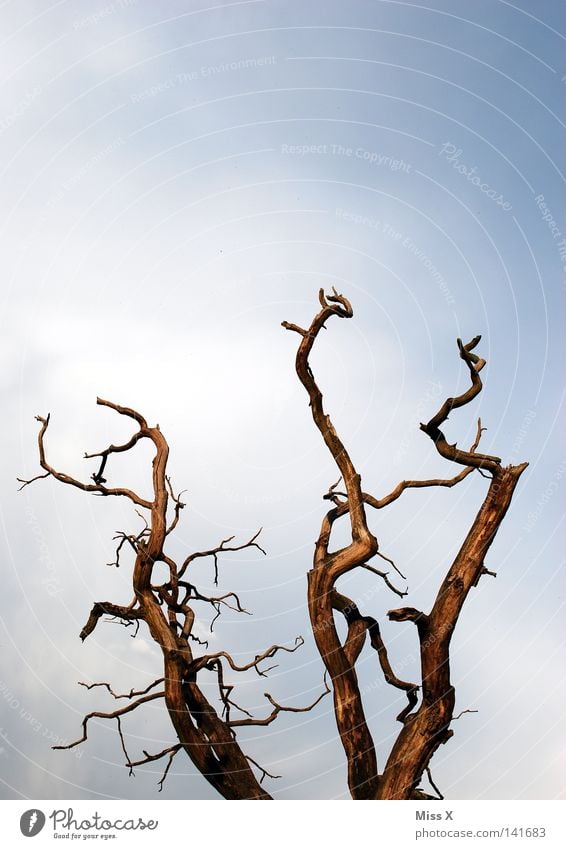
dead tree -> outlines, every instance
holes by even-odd
[[[484,565],[486,554],[508,509],[517,481],[528,464],[503,467],[498,457],[476,453],[483,428],[479,419],[475,441],[468,452],[448,443],[440,428],[452,411],[469,403],[483,389],[479,374],[486,362],[472,352],[482,338],[478,336],[465,345],[458,339],[459,354],[469,368],[471,385],[462,395],[447,399],[429,422],[419,426],[431,438],[441,456],[465,467],[453,479],[403,480],[390,494],[378,499],[362,490],[361,478],[323,406],[323,397],[309,364],[309,355],[320,331],[331,317],[352,318],[353,312],[350,302],[335,291],[326,297],[322,288],[319,293],[320,309],[307,330],[284,321],[282,326],[302,336],[296,357],[296,372],[308,395],[313,419],[342,476],[324,497],[335,505],[324,518],[315,548],[313,567],[308,574],[308,608],[316,645],[332,682],[336,723],[347,761],[349,790],[354,799],[397,799],[422,798],[425,794],[417,788],[437,748],[451,737],[455,694],[450,678],[450,641],[465,600],[483,574],[492,574]],[[388,611],[390,621],[415,623],[420,644],[421,684],[401,681],[392,670],[376,619],[361,614],[354,602],[335,589],[338,580],[353,569],[369,569],[400,595],[383,572],[367,562],[380,555],[378,542],[367,524],[366,506],[382,510],[410,488],[456,485],[475,470],[490,479],[488,491],[477,515],[442,583],[429,614],[409,606]],[[381,773],[378,769],[375,747],[364,713],[355,666],[368,634],[387,683],[406,692],[408,704],[397,718],[403,726]],[[332,529],[337,519],[349,515],[352,543],[336,551],[329,550]],[[344,616],[348,630],[344,643],[339,639],[334,620],[334,610]],[[346,492],[336,492],[341,479]]]
[[[126,705],[111,712],[94,711],[85,716],[82,723],[82,736],[69,745],[58,745],[54,749],[70,749],[86,741],[90,719],[115,719],[127,768],[132,772],[135,767],[167,757],[160,790],[177,752],[184,749],[195,766],[218,792],[227,799],[272,799],[261,783],[269,773],[243,752],[236,738],[236,728],[253,725],[270,725],[282,711],[298,712],[309,711],[330,691],[326,687],[312,704],[305,707],[290,707],[279,704],[269,693],[265,695],[271,709],[265,717],[257,718],[236,703],[233,697],[234,685],[225,681],[227,668],[236,673],[251,670],[264,677],[269,670],[263,663],[282,651],[294,653],[303,643],[303,638],[298,636],[292,646],[273,645],[243,665],[238,665],[227,651],[206,653],[206,644],[194,633],[195,605],[202,603],[211,606],[217,619],[225,608],[247,614],[235,592],[214,596],[203,595],[191,580],[191,565],[199,558],[213,558],[217,585],[218,555],[253,547],[265,553],[257,541],[260,531],[242,545],[232,545],[233,537],[227,538],[214,548],[189,554],[181,564],[176,563],[165,551],[167,539],[177,526],[184,505],[179,494],[175,496],[167,470],[169,447],[159,427],[149,427],[144,417],[135,410],[98,398],[96,402],[134,420],[139,428],[125,444],[110,446],[102,451],[84,456],[88,459],[100,458],[98,469],[91,475],[93,483],[84,483],[56,469],[47,461],[44,441],[50,417],[36,417],[41,424],[38,439],[40,464],[45,473],[28,480],[19,479],[23,487],[41,478],[49,477],[95,495],[124,497],[132,502],[144,522],[142,530],[136,534],[118,533],[115,565],[119,565],[123,545],[131,546],[135,556],[133,571],[133,598],[127,606],[105,601],[95,603],[80,636],[83,641],[95,630],[102,616],[108,616],[127,626],[145,624],[153,640],[163,651],[163,674],[144,689],[118,695],[106,681],[85,685],[88,689],[102,686],[116,699],[126,699]],[[132,760],[127,750],[121,722],[122,717],[155,700],[164,700],[176,737],[176,741],[157,753],[143,752],[143,757]],[[132,450],[143,439],[151,440],[155,448],[152,470],[153,499],[147,501],[131,489],[107,487],[106,466],[111,455]],[[221,715],[206,697],[197,679],[205,670],[216,674]],[[168,570],[168,580],[159,584],[154,581],[154,566],[164,563]],[[244,715],[233,719],[233,711]],[[252,766],[261,774],[258,781]]]
[[[508,508],[518,479],[528,464],[504,467],[498,457],[476,453],[483,428],[478,420],[476,439],[468,452],[448,444],[440,428],[452,410],[468,404],[483,388],[479,374],[486,362],[473,353],[480,336],[465,345],[458,339],[459,354],[470,370],[471,386],[461,396],[446,399],[434,417],[420,428],[432,439],[441,456],[465,467],[451,479],[404,480],[389,494],[379,499],[363,491],[360,476],[323,406],[323,397],[309,365],[309,356],[319,332],[330,317],[351,318],[353,313],[349,300],[335,292],[327,296],[319,291],[320,309],[307,330],[283,321],[283,326],[302,336],[296,356],[296,373],[308,393],[312,417],[339,470],[340,478],[323,497],[333,505],[323,519],[308,580],[308,609],[315,642],[332,686],[337,727],[346,757],[349,789],[353,799],[435,799],[418,787],[425,771],[430,778],[429,763],[439,745],[451,738],[455,695],[450,678],[449,652],[451,638],[464,602],[483,574],[493,574],[484,565],[485,557]],[[225,608],[247,614],[235,592],[212,596],[202,594],[191,580],[191,563],[200,558],[213,557],[216,585],[219,554],[254,547],[263,552],[258,542],[259,532],[239,546],[229,537],[212,549],[191,553],[179,564],[165,552],[167,540],[178,524],[184,503],[174,492],[167,471],[169,447],[158,426],[149,427],[144,417],[134,410],[98,398],[97,403],[133,420],[138,428],[129,440],[84,457],[100,461],[88,484],[55,469],[47,460],[44,442],[50,419],[39,416],[39,460],[44,473],[20,482],[22,487],[47,476],[94,495],[129,498],[145,524],[137,534],[118,533],[115,565],[125,545],[134,552],[133,597],[130,603],[96,602],[80,635],[84,642],[105,615],[137,629],[143,622],[163,654],[163,674],[144,689],[118,694],[106,681],[82,686],[103,687],[116,699],[126,699],[126,705],[110,712],[94,711],[84,716],[81,737],[69,745],[53,748],[71,748],[86,741],[91,718],[114,719],[128,769],[164,758],[167,762],[160,784],[160,790],[175,757],[182,749],[214,788],[226,799],[272,799],[261,783],[269,773],[242,751],[235,734],[238,727],[270,724],[282,711],[299,712],[312,710],[331,689],[325,685],[315,702],[304,707],[283,706],[268,693],[264,694],[272,710],[260,719],[238,705],[224,675],[253,670],[262,677],[269,671],[262,664],[280,651],[293,652],[304,643],[300,636],[291,647],[273,645],[242,666],[237,664],[226,650],[208,654],[206,645],[194,632],[196,604],[211,605],[217,618]],[[490,480],[487,494],[457,555],[444,578],[429,614],[408,606],[388,611],[389,620],[414,622],[420,643],[421,683],[401,681],[393,671],[377,620],[360,612],[356,604],[335,587],[340,578],[355,568],[368,570],[384,581],[390,590],[404,597],[385,572],[368,561],[378,556],[399,572],[393,561],[383,555],[367,521],[366,508],[383,509],[410,488],[456,485],[475,470]],[[367,637],[387,683],[406,693],[407,705],[396,718],[403,726],[381,773],[378,768],[374,745],[364,712],[355,666]],[[177,738],[161,751],[132,760],[127,749],[120,719],[154,700],[163,700]],[[107,486],[106,465],[112,454],[130,451],[144,438],[153,443],[152,500],[145,499],[129,488]],[[332,529],[338,518],[349,516],[351,544],[334,552],[329,550]],[[203,692],[198,675],[206,671],[215,675],[220,713]],[[347,635],[342,643],[333,620],[335,611],[346,619]],[[154,579],[154,566],[165,563],[169,578],[161,584]],[[337,490],[341,480],[345,491]]]

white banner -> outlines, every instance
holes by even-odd
[[[566,845],[566,803],[559,801],[441,801],[432,803],[400,802],[353,803],[332,801],[276,802],[268,805],[218,801],[66,801],[56,800],[33,802],[23,800],[0,802],[3,844],[10,847],[28,845],[31,837],[37,847],[62,841],[72,844],[105,844],[121,849],[132,846],[171,845],[174,840],[184,847],[194,846],[196,841],[206,841],[205,847],[244,846],[248,849],[282,847],[318,847],[325,839],[332,847],[345,846],[362,839],[373,846],[384,840],[397,849],[413,846],[445,847],[449,849],[456,846],[499,847],[509,846],[548,849],[563,849]]]

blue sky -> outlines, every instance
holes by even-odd
[[[417,426],[467,382],[454,340],[482,333],[481,353],[488,361],[484,391],[471,407],[453,414],[446,430],[453,442],[471,443],[479,414],[486,429],[482,448],[511,462],[530,461],[487,564],[498,580],[484,579],[468,601],[453,643],[453,676],[459,708],[479,710],[457,721],[455,738],[435,756],[435,780],[451,798],[563,798],[565,743],[560,719],[564,655],[563,498],[566,467],[561,423],[566,221],[564,217],[564,6],[557,1],[307,3],[263,1],[221,3],[64,2],[1,5],[0,139],[3,391],[2,537],[5,590],[2,603],[2,732],[0,770],[4,798],[148,798],[155,793],[160,768],[128,778],[114,727],[96,726],[80,757],[48,749],[53,739],[74,739],[84,712],[104,706],[102,698],[77,686],[75,681],[110,679],[126,689],[158,676],[159,658],[150,642],[108,624],[82,646],[77,637],[93,600],[128,601],[128,568],[109,569],[114,531],[138,527],[128,505],[94,500],[46,480],[17,495],[14,478],[36,473],[36,413],[52,413],[48,450],[55,465],[88,477],[82,455],[127,435],[125,423],[94,406],[97,395],[139,408],[169,438],[173,481],[190,494],[173,553],[208,547],[233,532],[241,539],[261,526],[268,557],[234,555],[222,568],[222,587],[240,592],[255,616],[226,622],[213,644],[244,656],[303,633],[307,644],[271,674],[273,695],[298,706],[319,694],[322,677],[305,610],[305,578],[323,509],[322,495],[337,475],[314,427],[293,367],[296,338],[280,329],[282,319],[307,324],[316,309],[318,288],[335,286],[353,301],[354,319],[330,325],[312,360],[332,416],[370,492],[383,496],[402,478],[453,474]],[[482,498],[486,483],[478,475],[455,490],[413,492],[372,521],[381,546],[409,577],[409,603],[426,609]],[[287,717],[249,735],[248,753],[283,777],[269,786],[281,798],[341,798],[345,793],[344,767],[328,701],[311,714]],[[416,637],[409,626],[383,621],[395,599],[366,575],[348,578],[343,588],[381,622],[394,664],[415,670]],[[398,699],[382,684],[371,651],[362,656],[360,677],[381,763],[394,735]],[[132,753],[169,741],[168,719],[150,709],[126,728]],[[213,797],[206,783],[178,757],[162,795],[172,798]],[[132,485],[147,486],[149,454],[116,463],[114,474]],[[245,680],[241,699],[262,715],[264,686]],[[210,586],[211,568],[203,564],[197,577]]]

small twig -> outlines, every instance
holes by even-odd
[[[347,500],[347,494],[343,492],[336,492],[336,488],[342,480],[342,476],[340,476],[337,481],[333,484],[329,486],[328,492],[323,496],[323,500],[329,500],[333,502],[337,506],[343,503],[340,499]]]
[[[262,653],[255,656],[254,660],[241,666],[237,665],[229,653],[225,651],[221,651],[211,655],[206,655],[200,658],[195,659],[191,667],[196,671],[205,667],[210,668],[212,663],[221,658],[225,658],[233,670],[237,672],[245,671],[254,668],[259,676],[265,677],[268,671],[276,667],[272,666],[265,670],[259,670],[259,664],[264,660],[273,657],[279,651],[284,651],[289,653],[293,653],[304,644],[304,638],[300,635],[295,638],[295,644],[292,648],[281,645],[273,645]]]
[[[470,713],[476,713],[480,712],[476,709],[466,709],[461,711],[458,715],[452,718],[452,721],[455,721],[459,719],[462,715]]]
[[[229,713],[230,705],[250,718],[254,716],[246,709],[245,709],[229,697],[234,688],[234,685],[227,685],[221,684],[221,699],[223,703],[223,713],[228,723],[230,718]]]
[[[141,531],[137,536],[129,535],[121,531],[117,531],[113,539],[121,539],[115,551],[116,558],[115,561],[108,562],[107,565],[119,568],[120,564],[120,560],[119,559],[121,550],[125,542],[129,542],[136,556],[139,552],[139,544],[145,536],[149,536],[150,532],[147,528]]]
[[[402,591],[397,588],[390,582],[388,577],[388,573],[383,572],[370,565],[366,563],[362,563],[361,567],[381,577],[389,588],[400,597],[405,597],[408,593],[408,591]],[[384,560],[388,558],[383,557]]]
[[[222,714],[225,718],[226,722],[230,723],[230,707],[232,706],[252,719],[254,717],[250,712],[243,708],[230,698],[230,696],[234,688],[234,685],[228,685],[224,683],[223,669],[221,661],[217,660],[215,663],[211,664],[211,668],[216,668],[218,681],[219,693],[223,706]]]
[[[46,478],[50,476],[51,472],[46,472],[45,474],[41,474],[34,477],[28,480],[24,479],[18,477],[16,480],[22,484],[18,489],[19,492],[24,489],[24,488],[37,480]]]
[[[230,727],[251,726],[265,726],[271,724],[277,717],[280,712],[291,712],[296,713],[307,712],[313,709],[330,691],[325,675],[324,683],[325,685],[325,691],[319,695],[313,703],[305,707],[293,707],[280,705],[267,691],[264,695],[273,707],[272,713],[268,716],[262,719],[257,719],[251,718],[239,720],[234,720],[229,723]]]
[[[118,731],[121,744],[126,760],[126,765],[129,769],[129,776],[134,776],[135,775],[131,761],[125,745],[125,743],[121,726],[121,720],[119,715],[116,717],[117,721]]]
[[[439,799],[443,801],[444,797],[434,782],[432,778],[431,772],[429,767],[427,765],[426,770],[426,771],[430,784],[437,794]]]
[[[78,684],[89,690],[90,690],[96,687],[105,687],[114,699],[131,699],[138,696],[142,696],[146,694],[157,685],[164,682],[165,678],[157,678],[144,689],[137,691],[132,688],[129,693],[121,694],[116,694],[107,682],[97,682],[89,684],[79,681]]]
[[[228,592],[221,596],[216,596],[210,597],[203,595],[197,590],[195,586],[181,580],[177,583],[188,591],[183,601],[183,604],[190,600],[195,601],[202,601],[211,604],[217,612],[214,621],[218,618],[219,605],[222,605],[233,611],[252,616],[251,612],[243,607],[238,596],[235,592]],[[225,600],[229,598],[234,599],[235,605],[230,604]]]
[[[162,776],[159,782],[159,791],[157,792],[162,792],[163,786],[173,762],[174,758],[181,747],[174,747],[169,756],[169,759]]]
[[[261,784],[266,776],[273,779],[277,779],[281,778],[281,775],[272,774],[258,764],[254,759],[247,755],[246,754],[246,759],[256,767],[262,774],[260,780]]]
[[[165,476],[165,479],[169,494],[174,503],[174,517],[165,534],[168,535],[174,530],[178,523],[180,516],[180,511],[187,505],[181,501],[181,496],[186,490],[181,491],[177,496],[174,493],[169,476]]]
[[[484,575],[488,575],[495,578],[497,577],[497,573],[487,569],[483,564],[481,568],[478,572],[472,585],[477,586],[481,577]]]
[[[124,444],[118,446],[112,445],[100,452],[92,453],[84,453],[84,459],[101,458],[101,463],[98,472],[93,473],[91,477],[96,484],[105,484],[106,480],[103,475],[109,455],[113,453],[119,453],[126,452],[135,446],[140,439],[147,435],[140,429]]]
[[[91,718],[115,719],[140,707],[141,705],[150,701],[165,697],[165,691],[159,691],[159,692],[147,695],[124,707],[112,712],[105,712],[95,711],[88,714],[84,717],[82,723],[83,733],[82,737],[71,743],[66,745],[58,745],[51,747],[57,750],[61,749],[70,749],[84,742],[88,739],[88,724]]]
[[[281,324],[284,328],[298,333],[302,336],[306,338],[307,331],[295,324],[285,321],[281,322]]]
[[[159,792],[163,790],[163,785],[176,754],[184,747],[179,743],[165,749],[160,752],[153,755],[150,755],[147,751],[143,750],[145,757],[137,761],[131,763],[131,767],[143,765],[159,759],[169,754],[169,760],[161,779],[158,783],[159,785]]]
[[[256,541],[261,533],[262,529],[261,527],[247,542],[237,546],[230,546],[226,545],[233,540],[235,536],[231,536],[221,541],[219,545],[212,549],[193,553],[186,558],[178,574],[178,578],[182,578],[188,567],[195,559],[213,556],[214,562],[214,584],[218,586],[218,554],[225,552],[234,552],[253,547],[258,549],[266,556],[266,552]]]

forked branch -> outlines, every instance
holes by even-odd
[[[273,709],[270,715],[262,719],[250,718],[230,721],[230,727],[253,726],[265,726],[271,724],[278,716],[280,712],[302,713],[309,712],[320,703],[320,702],[330,691],[325,678],[325,690],[310,704],[304,707],[297,707],[281,705],[267,692],[264,695],[273,707]]]
[[[297,374],[308,395],[312,417],[338,469],[346,490],[343,503],[330,491],[335,507],[325,517],[316,543],[313,567],[308,575],[308,599],[310,620],[318,650],[332,681],[337,726],[347,759],[349,788],[354,798],[375,798],[378,782],[377,761],[374,744],[365,717],[353,661],[363,634],[356,634],[354,647],[354,635],[350,634],[350,644],[345,646],[340,642],[333,618],[333,603],[335,583],[340,576],[357,567],[362,567],[378,550],[377,540],[368,528],[360,477],[323,404],[323,395],[316,382],[309,361],[311,350],[320,331],[330,317],[349,318],[354,314],[350,302],[334,289],[327,296],[321,288],[319,292],[320,311],[315,315],[307,331],[287,322],[282,322],[285,328],[299,333],[301,339],[296,356],[296,368]],[[333,524],[340,516],[347,514],[350,521],[351,543],[336,552],[328,551]]]
[[[45,470],[46,474],[37,476],[28,480],[17,478],[22,485],[21,489],[39,479],[51,476],[62,483],[75,487],[84,491],[104,496],[123,496],[128,498],[137,505],[146,509],[151,509],[152,503],[142,498],[130,489],[124,488],[108,488],[99,480],[100,472],[93,474],[94,484],[87,484],[80,481],[71,476],[57,470],[47,461],[44,443],[44,438],[50,422],[50,414],[46,417],[36,416],[36,420],[40,422],[41,426],[38,436],[39,459],[41,467]],[[119,410],[124,408],[119,408],[109,402],[97,399],[98,404],[112,407]],[[136,442],[146,434],[141,433],[137,435]],[[102,456],[105,452],[100,453],[92,456]],[[106,458],[104,456],[102,469],[106,462]],[[111,453],[112,445],[106,452]]]
[[[480,339],[478,335],[465,346],[458,340],[459,354],[469,367],[471,384],[468,390],[455,398],[448,398],[429,422],[421,427],[433,440],[439,453],[444,457],[471,468],[489,471],[491,479],[488,491],[476,517],[460,549],[441,584],[430,613],[408,607],[389,611],[389,620],[401,622],[410,621],[416,624],[420,645],[422,680],[422,702],[412,721],[406,724],[397,739],[386,764],[380,784],[379,798],[394,799],[410,798],[437,748],[452,736],[451,724],[454,716],[455,692],[450,679],[450,642],[468,594],[487,570],[484,565],[485,558],[506,513],[519,478],[528,463],[503,468],[499,457],[475,453],[483,427],[479,420],[476,439],[470,451],[459,450],[455,445],[449,445],[439,427],[447,418],[451,410],[468,404],[483,389],[479,373],[486,362],[473,352]]]
[[[214,562],[214,584],[218,585],[218,554],[226,552],[235,552],[244,550],[248,548],[257,548],[262,554],[266,555],[266,551],[260,546],[257,540],[262,531],[261,527],[248,541],[239,545],[232,546],[228,545],[234,539],[233,535],[221,541],[220,545],[208,550],[195,552],[189,555],[184,561],[179,572],[178,578],[182,578],[190,565],[197,559],[201,558],[212,557]]]
[[[196,659],[191,666],[191,671],[197,671],[200,669],[208,667],[216,661],[222,658],[226,660],[232,669],[237,672],[241,672],[254,669],[259,676],[264,677],[275,667],[275,665],[263,670],[258,665],[265,660],[274,657],[277,652],[281,651],[293,653],[305,643],[303,637],[299,635],[295,640],[294,646],[290,647],[279,645],[273,645],[260,654],[255,656],[254,660],[242,665],[236,664],[230,654],[224,650],[213,654],[205,655]]]
[[[93,711],[86,715],[82,722],[82,726],[83,732],[82,737],[69,744],[52,746],[53,749],[70,749],[84,742],[88,739],[88,725],[90,720],[94,718],[109,719],[118,719],[124,715],[132,712],[146,703],[165,697],[165,691],[158,691],[144,696],[129,704],[124,707],[111,712]]]
[[[440,427],[452,411],[470,403],[482,389],[480,373],[486,362],[473,352],[481,338],[477,336],[465,345],[458,339],[459,353],[470,373],[470,387],[462,394],[447,399],[428,423],[420,425],[442,456],[466,467],[451,479],[402,480],[391,493],[380,499],[362,491],[360,478],[328,415],[324,411],[322,394],[315,381],[308,359],[315,340],[330,316],[352,317],[352,304],[334,290],[328,298],[321,290],[319,297],[321,308],[307,329],[285,322],[283,326],[301,336],[296,358],[297,375],[308,393],[313,420],[339,469],[345,492],[337,491],[339,480],[324,497],[334,505],[323,519],[315,550],[314,564],[309,574],[309,611],[316,644],[333,682],[336,721],[347,759],[349,787],[354,798],[432,798],[417,787],[437,747],[450,738],[454,704],[454,690],[450,682],[449,649],[451,637],[467,594],[483,574],[489,573],[483,561],[509,505],[516,483],[526,464],[502,469],[500,458],[476,452],[483,429],[479,419],[476,436],[468,452],[448,444]],[[421,653],[422,701],[416,712],[418,685],[399,680],[392,670],[376,619],[361,615],[355,603],[337,591],[336,581],[352,568],[365,568],[377,574],[400,596],[407,594],[389,583],[387,575],[366,562],[376,554],[398,570],[394,562],[379,551],[378,543],[366,524],[365,505],[381,509],[396,501],[406,490],[435,486],[454,487],[475,470],[491,480],[489,491],[469,533],[440,588],[430,614],[411,606],[388,611],[389,620],[416,624]],[[387,682],[406,691],[409,704],[397,717],[404,725],[393,747],[382,775],[378,775],[374,746],[364,715],[355,667],[368,632]],[[335,521],[348,514],[353,541],[335,553],[328,547]],[[342,645],[333,621],[333,609],[344,614],[349,629]]]
[[[434,442],[438,451],[442,456],[459,464],[487,470],[495,474],[500,467],[501,459],[494,456],[475,453],[475,449],[467,452],[459,449],[454,445],[449,445],[439,426],[448,419],[450,412],[471,402],[482,391],[482,383],[479,373],[487,363],[472,351],[482,338],[478,335],[465,346],[459,338],[457,343],[461,359],[465,361],[470,371],[471,384],[469,388],[459,396],[447,398],[438,411],[426,424],[420,424],[421,428]]]
[[[216,582],[219,553],[255,548],[266,554],[258,541],[259,531],[243,544],[231,544],[233,537],[225,539],[215,548],[189,555],[179,567],[164,551],[165,541],[177,525],[184,505],[180,494],[176,495],[166,471],[169,448],[159,426],[149,427],[144,417],[133,409],[97,398],[97,403],[134,420],[139,428],[127,441],[85,455],[87,459],[99,459],[99,464],[92,476],[92,483],[85,483],[55,469],[46,459],[45,438],[50,418],[37,417],[41,424],[38,439],[40,465],[45,473],[29,480],[20,480],[22,488],[37,479],[49,477],[99,496],[122,495],[149,512],[148,519],[140,513],[144,526],[137,535],[118,531],[115,564],[119,566],[121,550],[128,543],[135,557],[132,579],[134,600],[127,606],[107,601],[94,603],[80,636],[83,641],[94,631],[103,615],[125,625],[145,623],[153,640],[162,650],[164,674],[144,689],[117,693],[105,681],[83,686],[89,689],[103,687],[116,699],[127,699],[129,704],[114,711],[92,711],[83,718],[82,736],[72,743],[55,747],[62,749],[72,748],[87,740],[90,721],[95,718],[115,719],[121,745],[130,771],[137,765],[166,757],[168,761],[160,784],[161,788],[174,758],[182,748],[206,779],[227,799],[270,799],[269,794],[260,785],[246,756],[237,742],[227,714],[230,706],[239,707],[231,697],[233,685],[223,685],[221,660],[226,660],[235,672],[253,668],[261,676],[268,672],[261,664],[279,651],[293,652],[303,643],[300,637],[294,647],[272,646],[249,663],[239,667],[226,651],[194,660],[191,641],[206,645],[193,631],[195,616],[190,601],[206,602],[214,608],[217,617],[224,607],[243,613],[248,613],[236,593],[227,592],[214,597],[200,593],[195,585],[182,578],[195,558],[214,557]],[[179,742],[154,755],[144,752],[144,759],[132,761],[127,751],[121,723],[122,717],[147,703],[163,698]],[[132,451],[141,439],[149,439],[155,447],[152,469],[153,500],[146,499],[129,489],[107,486],[108,466],[112,455]],[[198,682],[199,672],[206,667],[217,669],[220,695],[227,718],[221,718],[206,697]],[[156,563],[164,563],[169,573],[168,581],[158,584],[152,581]],[[168,516],[168,502],[173,504],[173,517]],[[287,708],[278,705],[276,713]],[[153,691],[161,683],[162,690]]]
[[[420,427],[432,440],[441,456],[465,467],[452,478],[401,481],[389,494],[379,499],[362,490],[361,478],[325,407],[309,361],[314,342],[331,317],[352,318],[352,303],[333,288],[331,293],[318,292],[320,308],[307,328],[284,321],[283,326],[300,337],[296,358],[296,372],[307,393],[312,418],[341,476],[323,497],[332,505],[323,517],[308,581],[308,607],[314,638],[331,683],[311,704],[303,707],[286,706],[265,692],[271,712],[259,719],[235,701],[233,684],[223,680],[227,667],[236,673],[252,671],[263,677],[273,668],[264,664],[281,652],[294,653],[304,642],[299,636],[292,647],[275,644],[241,665],[225,649],[195,657],[192,644],[207,645],[196,632],[193,602],[210,604],[216,614],[209,629],[224,608],[248,614],[235,592],[213,596],[200,593],[187,572],[197,559],[213,558],[215,585],[218,581],[218,555],[254,548],[265,554],[258,540],[260,530],[243,544],[234,544],[232,535],[211,549],[190,553],[179,565],[164,549],[180,520],[182,491],[176,495],[167,472],[169,447],[158,425],[152,428],[138,411],[98,398],[97,403],[135,421],[137,428],[127,441],[84,456],[99,461],[89,484],[57,470],[46,458],[45,437],[51,417],[37,416],[39,460],[43,473],[29,479],[18,479],[22,489],[37,480],[49,478],[99,496],[123,496],[148,513],[138,534],[116,532],[116,566],[124,545],[131,547],[135,560],[132,578],[133,599],[128,606],[107,601],[94,603],[80,637],[85,641],[105,615],[126,626],[144,624],[163,657],[163,674],[144,688],[119,694],[106,681],[80,685],[87,689],[104,688],[116,700],[126,699],[128,704],[112,711],[92,711],[82,719],[82,738],[55,749],[70,749],[87,740],[91,719],[115,719],[128,769],[166,758],[160,790],[179,751],[185,751],[199,771],[222,796],[231,799],[271,799],[260,783],[271,774],[241,749],[235,735],[238,727],[269,726],[281,712],[300,713],[311,711],[332,690],[335,718],[346,757],[350,792],[354,799],[426,799],[443,798],[430,774],[429,763],[438,747],[452,736],[451,723],[469,709],[454,717],[455,692],[450,679],[450,642],[465,600],[483,575],[495,575],[485,565],[486,556],[508,508],[517,482],[527,464],[502,467],[500,458],[477,452],[483,428],[479,419],[475,439],[468,452],[448,443],[440,428],[453,410],[469,404],[483,388],[480,373],[486,362],[473,352],[481,339],[477,336],[465,345],[458,339],[459,355],[469,369],[470,387],[460,395],[447,398],[433,417]],[[389,621],[415,625],[420,647],[421,684],[403,681],[395,673],[376,618],[361,613],[356,603],[337,589],[337,582],[350,571],[361,568],[383,581],[386,588],[401,597],[408,595],[370,561],[377,556],[405,579],[394,560],[380,551],[378,541],[368,526],[366,508],[382,509],[397,500],[407,489],[456,486],[475,470],[490,480],[489,490],[456,557],[446,573],[429,613],[409,605],[388,611]],[[365,716],[355,667],[368,638],[386,683],[405,693],[407,703],[397,718],[403,725],[380,775],[373,741]],[[148,703],[163,699],[178,741],[153,754],[143,750],[143,758],[133,761],[127,753],[121,718]],[[128,488],[106,486],[111,456],[133,450],[145,438],[156,448],[151,467],[152,497],[148,500]],[[330,544],[335,522],[348,516],[351,540],[343,547],[333,551]],[[215,675],[218,711],[205,694],[209,672]],[[344,617],[348,630],[343,642],[336,631],[335,613]],[[425,772],[437,796],[431,796],[419,787]],[[166,577],[154,577],[156,563],[165,568]],[[234,720],[231,711],[243,714]],[[344,492],[336,489],[342,479]],[[260,771],[259,781],[251,766]]]

